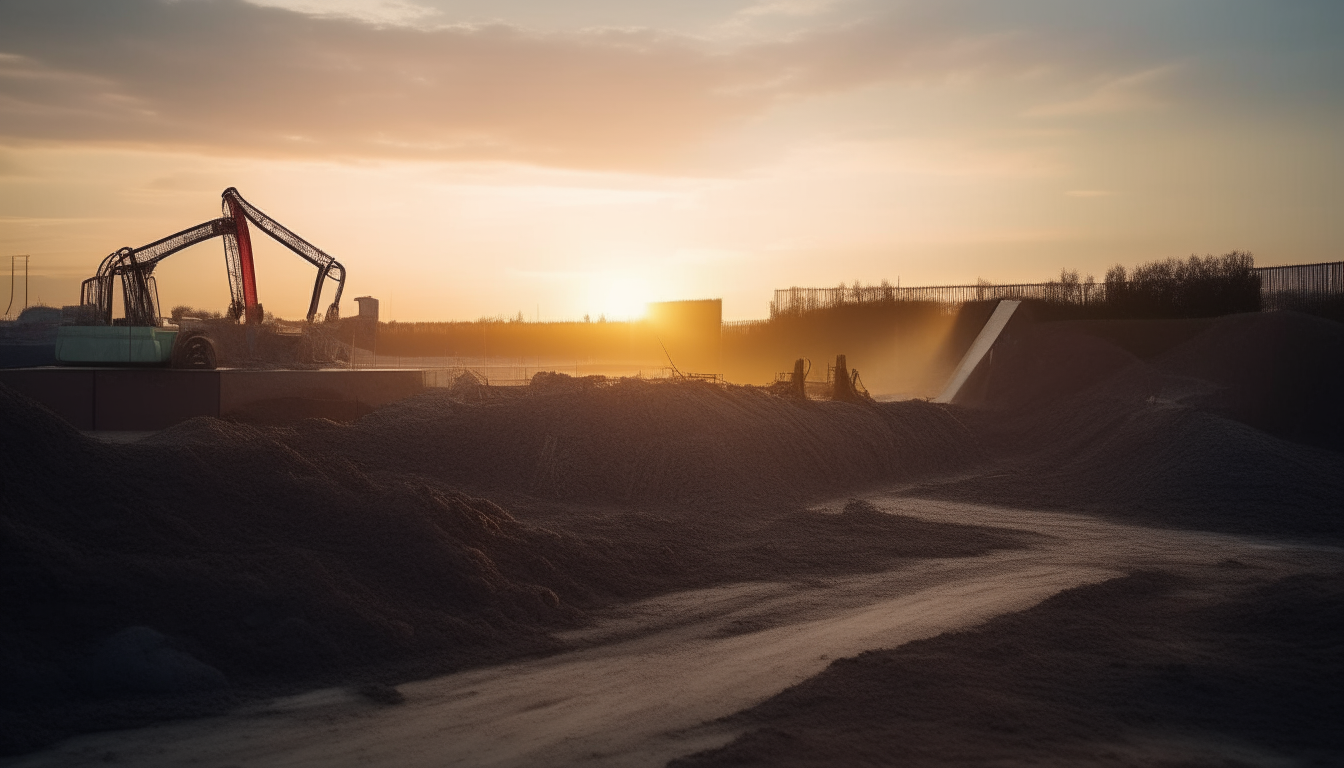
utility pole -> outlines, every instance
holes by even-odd
[[[28,287],[29,263],[30,255],[11,255],[11,295],[9,303],[3,316],[8,317],[11,309],[14,302],[16,267],[18,260],[22,259],[24,266],[24,290],[25,296],[22,308],[27,309],[29,296]]]

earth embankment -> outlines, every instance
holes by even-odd
[[[746,732],[725,747],[674,761],[672,766],[985,765],[1012,763],[1044,765],[1336,765],[1344,746],[1339,729],[1338,687],[1344,682],[1337,653],[1344,580],[1339,572],[1271,578],[1233,559],[1195,575],[1153,570],[1066,591],[1025,612],[1002,616],[977,628],[837,661],[819,675],[723,722]]]
[[[758,392],[634,383],[502,397],[424,396],[344,426],[320,420],[274,429],[201,418],[132,445],[109,445],[85,437],[34,403],[0,387],[4,507],[0,512],[0,721],[4,752],[24,751],[67,733],[212,711],[260,691],[404,679],[560,648],[554,632],[582,625],[593,608],[674,590],[758,579],[881,570],[908,558],[968,556],[1019,544],[1020,536],[865,512],[829,516],[803,510],[790,501],[832,489],[962,465],[976,456],[966,431],[941,430],[946,414],[918,404],[908,420],[892,417],[902,409],[778,402]],[[484,497],[491,488],[525,500],[516,515]],[[948,432],[923,453],[919,430]],[[574,500],[628,500],[619,508],[575,505]]]
[[[1288,312],[1143,328],[1061,323],[1020,326],[1004,340],[965,404],[796,402],[754,389],[692,383],[610,382],[554,376],[508,391],[466,383],[379,409],[345,426],[321,419],[268,428],[199,418],[132,445],[108,445],[88,439],[36,405],[0,387],[0,613],[0,749],[21,752],[68,733],[216,710],[249,695],[316,685],[393,681],[559,649],[558,631],[585,625],[594,609],[677,590],[740,582],[880,571],[917,558],[970,556],[1022,544],[1024,535],[880,513],[856,504],[836,515],[806,510],[806,502],[892,485],[901,493],[1009,506],[1091,512],[1152,525],[1337,539],[1344,534],[1344,466],[1339,427],[1341,325]]]
[[[407,471],[461,483],[556,499],[664,505],[696,504],[788,503],[846,493],[873,484],[909,480],[968,469],[983,458],[973,436],[945,409],[920,401],[884,403],[795,402],[754,388],[724,388],[705,383],[675,383],[628,380],[613,384],[559,377],[554,383],[509,392],[484,388],[431,392],[386,407],[341,431],[299,430],[293,441],[312,450],[330,450],[395,471]]]
[[[1231,316],[1214,320],[1022,324],[1002,342],[955,414],[971,429],[991,462],[971,477],[919,486],[911,493],[1016,506],[1103,512],[1147,523],[1264,534],[1344,536],[1344,408],[1337,394],[1344,390],[1344,325],[1305,315],[1287,312]]]

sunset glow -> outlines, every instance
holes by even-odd
[[[1251,3],[1014,4],[873,2],[580,4],[561,13],[548,3],[412,2],[268,0],[139,0],[117,3],[5,2],[0,30],[0,254],[32,254],[33,295],[50,304],[70,303],[101,257],[123,245],[140,245],[217,215],[220,192],[230,185],[350,267],[349,294],[382,296],[385,317],[400,320],[629,315],[648,300],[722,296],[726,319],[764,316],[773,288],[887,280],[911,284],[1046,280],[1066,266],[1099,275],[1111,264],[1244,248],[1265,265],[1335,259],[1344,243],[1338,180],[1344,168],[1338,5],[1301,2],[1290,12]],[[205,244],[161,267],[163,301],[220,308],[227,298],[218,246]],[[302,316],[311,276],[279,250],[259,255],[261,301],[281,316]]]
[[[542,767],[1344,765],[1339,715],[1344,515],[1344,0],[0,0],[0,270],[15,265],[0,334],[0,764],[29,766]]]

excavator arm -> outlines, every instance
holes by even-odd
[[[247,202],[235,188],[230,187],[221,195],[224,216],[182,231],[136,249],[125,247],[103,259],[95,276],[83,282],[80,302],[92,316],[89,320],[98,325],[111,325],[113,291],[117,277],[122,279],[127,324],[139,326],[159,325],[159,309],[153,269],[161,260],[192,245],[217,237],[224,238],[226,264],[231,292],[230,315],[235,318],[243,317],[249,323],[262,321],[257,294],[249,222],[318,268],[318,272],[306,320],[312,322],[317,314],[325,279],[337,281],[335,296],[325,314],[325,321],[339,320],[339,304],[345,280],[345,268],[333,258]]]
[[[120,277],[123,282],[126,314],[128,325],[158,325],[159,310],[156,291],[152,274],[157,263],[169,256],[192,245],[231,233],[235,222],[221,217],[166,237],[137,249],[126,247],[111,254],[103,260],[95,276],[83,281],[81,293],[81,304],[89,308],[97,324],[110,325],[112,321],[112,299],[116,278]]]
[[[235,188],[230,187],[222,194],[224,213],[235,222],[235,235],[225,235],[225,239],[231,286],[237,286],[234,291],[235,305],[241,297],[243,312],[251,312],[256,305],[256,294],[248,220],[272,238],[315,266],[318,271],[306,319],[311,323],[318,312],[322,289],[327,279],[335,280],[337,285],[333,301],[326,310],[325,321],[339,320],[339,305],[345,281],[345,268],[329,255],[279,223],[244,199]]]

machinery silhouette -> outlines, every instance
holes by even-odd
[[[95,275],[82,283],[81,305],[92,309],[93,324],[112,325],[112,299],[116,278],[121,278],[124,293],[125,325],[156,326],[161,324],[153,272],[160,261],[185,248],[216,237],[224,238],[225,257],[231,292],[229,316],[251,323],[261,321],[261,313],[257,295],[249,222],[317,267],[318,272],[306,320],[312,322],[316,316],[325,279],[337,281],[335,296],[324,317],[328,321],[339,319],[339,304],[345,281],[345,269],[340,263],[245,200],[234,187],[229,187],[222,194],[224,216],[182,231],[139,248],[124,247],[104,258]]]
[[[138,363],[161,364],[170,360],[177,366],[213,368],[215,363],[213,344],[201,332],[182,334],[164,329],[153,269],[166,258],[186,248],[217,237],[222,237],[231,296],[228,317],[256,326],[264,316],[258,299],[249,222],[265,233],[315,266],[318,270],[306,319],[311,324],[317,316],[325,282],[329,279],[337,283],[335,294],[323,317],[327,323],[339,320],[339,304],[345,283],[346,269],[334,258],[284,226],[244,199],[233,186],[222,192],[222,216],[137,248],[124,247],[104,258],[94,276],[82,282],[78,325],[58,335],[58,361],[75,364],[114,363]],[[113,321],[113,299],[118,281],[122,288],[124,318]]]

